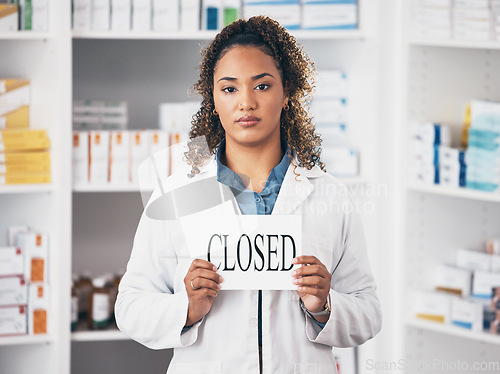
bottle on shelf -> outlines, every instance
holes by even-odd
[[[80,276],[75,284],[78,294],[78,318],[83,320],[87,318],[89,307],[89,299],[92,288],[92,282],[89,271],[85,271]]]
[[[76,286],[77,280],[75,276],[73,278],[71,292],[71,331],[76,331],[78,323],[78,312],[79,312],[78,308],[79,294]]]
[[[106,329],[109,325],[110,297],[109,289],[107,285],[107,281],[106,277],[98,277],[92,279],[92,285],[93,287],[90,296],[90,301],[88,313],[88,327],[91,329]]]

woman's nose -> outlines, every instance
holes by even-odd
[[[255,110],[257,105],[253,89],[246,89],[246,90],[242,90],[241,93],[239,103],[239,109],[242,110]]]

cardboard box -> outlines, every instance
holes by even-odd
[[[494,273],[479,271],[474,272],[473,280],[472,295],[477,298],[490,299],[492,290],[495,287],[500,287],[500,273]]]
[[[434,285],[437,291],[441,291],[451,293],[462,296],[466,297],[470,295],[471,290],[471,286],[472,272],[468,270],[460,269],[445,265],[438,265],[436,269]]]
[[[0,4],[0,32],[11,31],[18,31],[19,27],[19,13],[17,5],[9,4]]]
[[[8,247],[0,247],[0,276],[24,275],[24,255],[22,249],[14,246],[10,246]]]
[[[27,105],[18,106],[14,105],[7,106],[0,106],[0,130],[7,129],[20,129],[29,127],[29,106]]]
[[[2,93],[0,93],[0,106],[21,106],[30,104],[30,100],[31,90],[30,81],[27,79],[4,79],[0,78],[0,83],[2,80],[6,90]]]
[[[29,285],[28,295],[29,293],[28,308],[28,334],[30,335],[47,334],[49,325],[48,321],[49,315],[49,286],[45,283],[35,283]]]
[[[108,180],[109,160],[109,132],[103,131],[92,131],[90,134],[89,168],[89,182],[92,184],[107,184]]]
[[[0,307],[0,336],[27,335],[27,323],[26,306],[11,306],[9,307]]]
[[[451,302],[456,296],[435,292],[418,291],[415,294],[413,299],[414,303],[414,315],[418,318],[425,319],[441,323],[449,323],[451,319]]]
[[[89,144],[90,134],[87,132],[74,132],[73,135],[73,184],[77,185],[80,184],[88,184],[90,176],[89,173]]]
[[[175,31],[179,29],[179,0],[153,0],[153,30],[158,31]]]
[[[0,307],[3,306],[26,305],[27,301],[27,284],[23,276],[17,276],[13,277],[0,277]]]
[[[463,249],[458,249],[456,257],[456,266],[462,269],[466,269],[474,271],[480,271],[489,272],[491,269],[491,258],[492,258],[489,254],[476,251],[469,250]]]
[[[452,324],[457,326],[479,332],[483,330],[483,305],[475,303],[463,299],[457,298],[453,298],[451,302],[451,320]]]
[[[16,235],[15,240],[16,246],[23,251],[25,259],[25,277],[28,282],[48,282],[48,268],[48,234],[30,231],[28,232],[21,232]]]

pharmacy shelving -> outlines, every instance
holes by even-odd
[[[415,183],[413,184],[407,184],[407,189],[413,191],[422,192],[447,196],[451,196],[459,198],[498,203],[500,203],[500,194],[498,193],[487,192],[464,188],[455,188],[445,187],[437,185],[431,185],[419,183]]]
[[[0,34],[0,77],[22,77],[31,80],[30,128],[46,129],[51,143],[51,184],[30,186],[1,186],[0,191],[0,246],[6,246],[6,231],[9,226],[18,225],[26,225],[35,230],[49,234],[49,254],[48,277],[49,288],[48,335],[35,336],[0,337],[0,363],[2,373],[11,373],[68,374],[70,370],[70,335],[68,327],[70,319],[71,255],[71,146],[71,130],[68,125],[71,121],[71,57],[70,2],[60,2],[50,10],[50,31],[45,33],[26,32],[4,33]]]
[[[500,336],[491,333],[485,332],[478,332],[472,331],[452,325],[439,323],[422,319],[408,317],[405,321],[406,325],[417,329],[426,330],[460,338],[468,339],[484,343],[491,344],[500,345]]]
[[[403,67],[396,78],[396,95],[402,101],[394,103],[397,107],[395,132],[397,137],[395,148],[399,157],[394,162],[400,192],[397,213],[401,220],[397,236],[397,247],[401,249],[399,268],[404,281],[400,286],[401,316],[412,316],[414,291],[433,289],[435,265],[445,263],[454,263],[456,250],[462,248],[484,251],[484,243],[488,238],[500,236],[498,221],[500,217],[500,194],[472,190],[464,188],[445,188],[441,186],[412,183],[411,139],[412,127],[416,121],[429,121],[441,123],[451,126],[452,146],[458,146],[465,104],[474,99],[500,102],[500,75],[496,67],[500,66],[500,43],[492,41],[468,41],[413,38],[410,17],[411,2],[401,2],[398,6],[399,17],[402,21],[399,26],[400,34],[396,40],[396,60]],[[410,317],[402,320],[402,342],[403,350],[400,357],[413,364],[405,368],[407,373],[416,373],[427,363],[437,359],[449,362],[466,361],[470,363],[496,360],[500,337],[484,332],[475,332],[450,325],[445,325]]]

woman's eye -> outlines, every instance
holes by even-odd
[[[268,84],[260,84],[255,88],[259,90],[264,90],[270,87]]]
[[[235,88],[233,87],[227,87],[223,89],[222,90],[222,91],[227,93],[231,93],[235,91]]]

